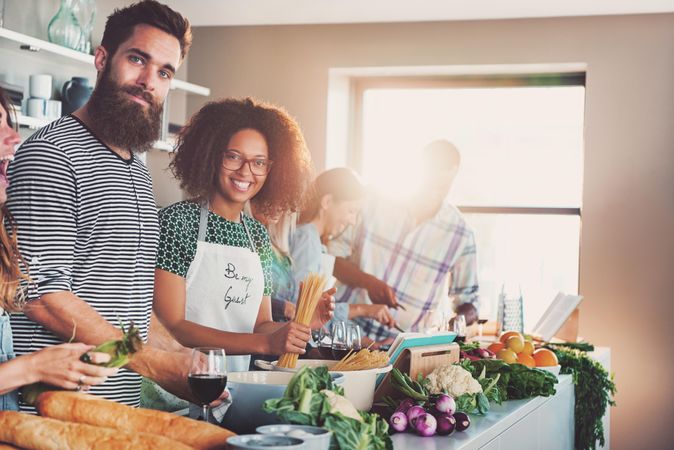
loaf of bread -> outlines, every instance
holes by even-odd
[[[139,449],[152,450],[169,449],[194,450],[191,447],[164,437],[146,433],[129,432],[77,423],[68,422],[11,411],[0,411],[0,441],[27,449],[38,450],[113,450]]]
[[[235,434],[224,428],[165,412],[147,409],[134,408],[90,395],[68,391],[51,391],[41,394],[38,398],[36,406],[41,415],[65,421],[81,423],[131,432],[142,432],[160,435],[188,445],[194,448],[206,450],[226,448],[226,440]]]

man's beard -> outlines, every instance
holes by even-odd
[[[122,86],[116,83],[110,75],[109,66],[106,66],[88,103],[88,112],[94,129],[98,137],[107,144],[127,150],[135,153],[147,151],[159,137],[163,104],[157,104],[154,98],[140,86]],[[137,96],[149,103],[147,108],[129,98],[128,94]]]

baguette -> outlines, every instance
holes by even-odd
[[[142,432],[160,435],[178,441],[195,448],[203,450],[219,449],[226,448],[226,440],[235,434],[225,428],[183,417],[167,412],[131,407],[90,395],[80,393],[64,391],[50,391],[42,394],[38,397],[37,406],[40,415],[66,421],[81,423],[131,432]]]
[[[131,449],[158,450],[163,449],[188,450],[193,448],[164,437],[145,433],[134,433],[82,424],[66,422],[54,419],[41,417],[13,411],[0,411],[0,441],[31,450],[124,450]]]

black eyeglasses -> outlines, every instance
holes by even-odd
[[[267,175],[270,172],[273,161],[266,158],[259,158],[245,159],[237,152],[225,149],[222,164],[225,169],[233,171],[240,170],[247,162],[252,173],[259,176]]]

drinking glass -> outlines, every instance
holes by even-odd
[[[465,315],[460,314],[455,316],[452,324],[452,330],[456,335],[455,342],[465,342],[466,336],[467,325],[466,324]]]
[[[347,342],[346,325],[344,321],[337,321],[333,322],[331,338],[332,336],[332,352],[333,358],[337,360],[341,360],[348,353],[349,349]]]
[[[226,387],[227,381],[226,359],[224,349],[220,348],[206,347],[197,347],[193,349],[191,363],[188,378],[188,382],[191,392],[199,401],[203,409],[204,421],[209,422],[210,409],[209,404],[220,397]]]
[[[322,359],[328,359],[328,360],[333,358],[332,353],[332,341],[331,334],[323,327],[317,330],[317,337],[315,338],[318,348],[319,353]]]
[[[347,345],[349,349],[353,349],[355,351],[359,351],[361,348],[361,332],[360,328],[357,324],[353,323],[349,323],[347,329]]]

